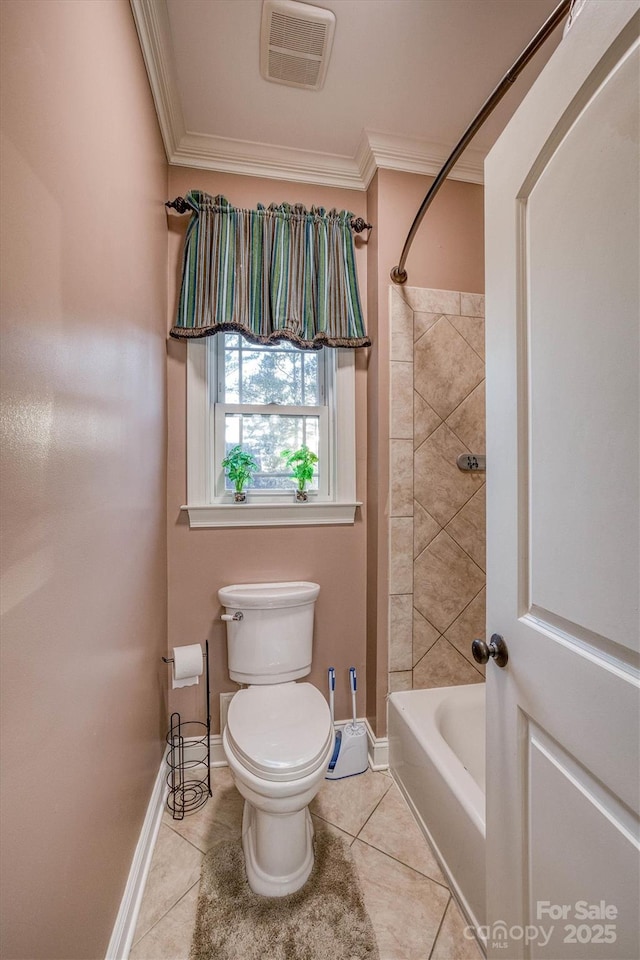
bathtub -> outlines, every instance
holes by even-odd
[[[389,720],[389,756],[392,775],[406,798],[424,833],[433,847],[451,887],[472,925],[477,928],[485,925],[485,687],[483,683],[469,685],[392,693],[388,698]]]

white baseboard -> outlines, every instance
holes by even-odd
[[[226,766],[227,762],[222,745],[222,735],[212,735],[210,738],[210,767],[217,767]]]
[[[168,790],[166,782],[167,766],[164,753],[161,762],[136,848],[119,910],[106,954],[106,960],[127,960],[132,943],[143,894],[161,822]]]
[[[389,743],[388,738],[376,738],[367,719],[362,722],[364,722],[367,731],[369,764],[370,768],[374,771],[380,771],[389,769]]]

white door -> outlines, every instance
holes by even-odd
[[[487,722],[488,948],[490,957],[598,960],[638,960],[639,862],[638,836],[639,784],[640,403],[639,394],[639,103],[638,0],[589,0],[486,162],[487,328],[488,632],[502,635],[509,649],[507,666],[487,665]]]

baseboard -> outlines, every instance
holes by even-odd
[[[389,766],[389,743],[388,738],[377,738],[374,733],[367,719],[364,722],[367,731],[369,762],[370,768],[374,771],[388,770]]]
[[[210,735],[210,767],[217,767],[226,766],[227,762],[222,745],[222,735]]]
[[[166,775],[167,767],[164,753],[162,758],[132,862],[124,892],[106,955],[106,960],[127,960],[132,943],[143,894],[163,814],[167,792]]]

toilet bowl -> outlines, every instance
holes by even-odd
[[[227,610],[227,632],[230,677],[250,685],[236,693],[230,702],[222,745],[236,786],[245,801],[242,830],[242,840],[248,883],[256,894],[278,897],[293,893],[304,885],[313,867],[313,828],[308,806],[320,788],[335,742],[329,707],[320,691],[310,683],[294,681],[310,672],[314,606],[319,590],[318,585],[305,582],[235,585],[219,590],[219,598]]]

